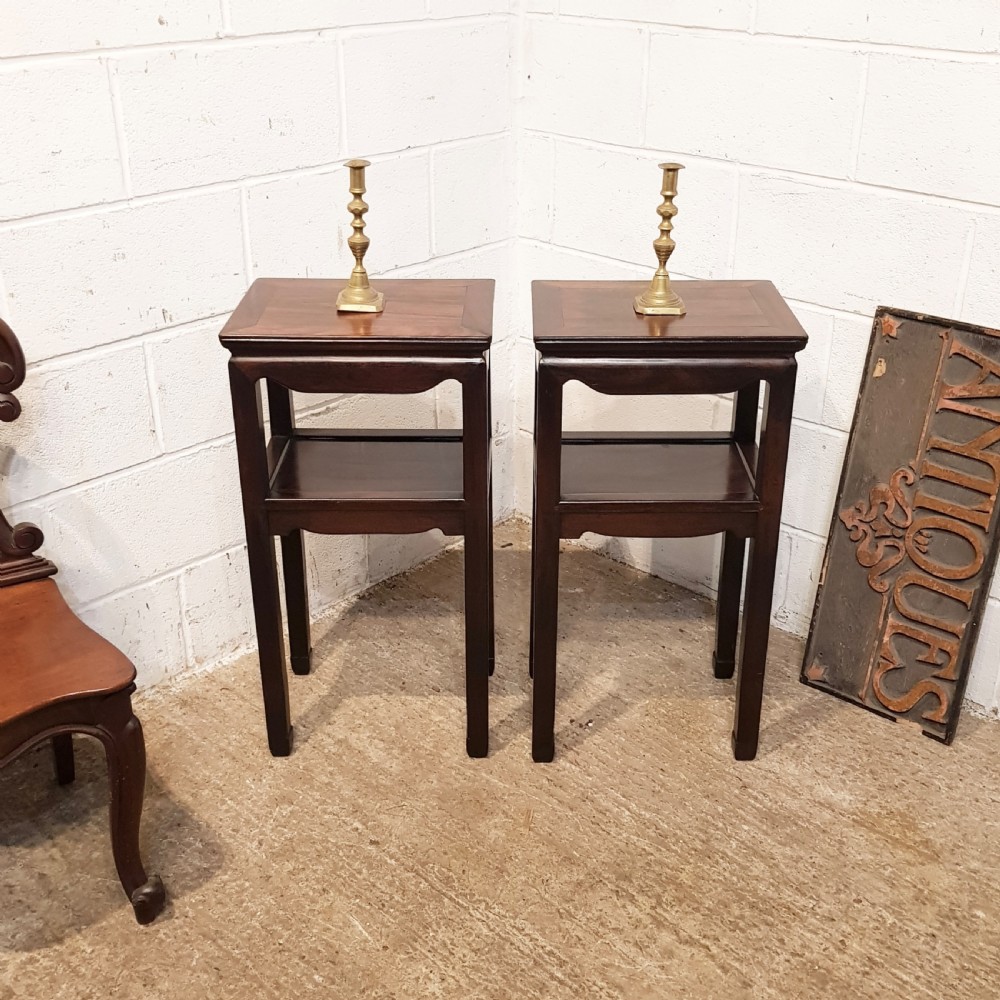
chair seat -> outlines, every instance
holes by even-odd
[[[127,657],[89,628],[70,610],[53,579],[43,579],[0,589],[0,630],[3,634],[4,654],[0,669],[0,725],[60,702],[121,691],[131,685],[135,678],[135,668]]]

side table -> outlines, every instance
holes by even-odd
[[[770,614],[796,370],[795,353],[805,347],[807,336],[774,286],[766,281],[674,282],[689,311],[683,316],[637,316],[631,301],[647,287],[645,282],[583,281],[537,281],[533,283],[534,342],[537,350],[530,668],[534,679],[532,757],[537,761],[551,761],[554,755],[559,539],[580,537],[585,531],[628,537],[684,537],[724,533],[719,586],[714,673],[720,679],[734,676],[746,539],[750,539],[732,742],[735,758],[748,761],[756,755]],[[575,379],[599,392],[620,395],[736,393],[730,433],[562,433],[562,386]],[[758,447],[756,440],[760,383],[767,385]]]
[[[493,280],[380,280],[387,304],[381,314],[337,313],[336,299],[343,282],[313,279],[257,279],[219,334],[230,354],[229,371],[268,741],[272,755],[285,756],[291,752],[292,736],[274,537],[281,539],[291,665],[296,675],[309,673],[311,648],[303,531],[331,534],[414,533],[436,528],[465,538],[465,592],[467,752],[482,758],[488,751],[488,679],[493,663],[493,629],[490,384],[487,359],[492,335]],[[289,392],[420,393],[451,379],[462,385],[463,426],[462,430],[298,430]],[[270,438],[266,439],[260,380],[267,380]]]

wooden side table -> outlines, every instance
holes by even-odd
[[[647,287],[643,282],[541,282],[533,282],[534,343],[539,353],[536,379],[535,454],[530,664],[534,680],[532,753],[535,761],[552,761],[554,752],[559,541],[591,531],[616,536],[681,537],[725,533],[719,587],[714,674],[720,678],[734,675],[746,538],[750,539],[732,747],[737,760],[753,759],[757,750],[760,711],[796,368],[795,353],[804,347],[808,337],[770,281],[675,282],[688,311],[681,317],[636,316],[631,301]],[[574,379],[607,394],[659,394],[736,393],[731,433],[562,433],[562,386]],[[756,433],[761,382],[767,386],[758,448]]]
[[[492,335],[493,280],[381,280],[378,287],[387,295],[383,314],[337,313],[336,299],[343,282],[307,279],[257,279],[226,324],[219,338],[232,355],[229,370],[268,740],[273,756],[290,754],[292,739],[276,560],[272,536],[281,536],[291,667],[297,675],[310,670],[310,636],[303,531],[331,534],[414,533],[436,528],[465,538],[467,752],[477,758],[488,751],[488,681],[493,659],[492,534],[490,450],[491,431],[488,353]],[[420,393],[450,379],[462,385],[463,430],[297,430],[289,392]],[[266,440],[259,381],[267,380],[271,439]]]

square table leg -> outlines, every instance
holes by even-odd
[[[492,653],[492,524],[490,495],[490,457],[489,382],[487,365],[484,360],[473,367],[463,383],[463,465],[465,513],[465,611],[466,649],[467,751],[470,757],[485,757],[488,752],[488,686]]]
[[[557,509],[561,494],[562,381],[540,361],[536,376],[534,492],[532,543],[531,624],[529,666],[533,681],[532,756],[536,762],[548,762],[554,759],[554,724],[556,689],[556,656],[557,652],[560,519]]]
[[[275,549],[267,524],[264,503],[269,480],[259,380],[246,376],[232,360],[229,369],[248,554],[268,741],[272,756],[287,756],[291,751],[292,735]]]
[[[296,675],[309,675],[311,667],[311,633],[308,596],[308,585],[304,546],[304,531],[297,530],[281,536],[282,561],[289,640],[291,668]]]
[[[745,593],[742,637],[736,695],[736,709],[732,739],[734,756],[739,760],[752,760],[756,756],[775,572],[796,371],[795,360],[790,360],[785,368],[769,382],[764,410],[756,481],[761,507],[754,536],[751,540]]]
[[[308,675],[311,667],[311,646],[307,575],[304,550],[304,532],[295,530],[281,537],[283,575],[285,584],[285,599],[289,638],[291,666],[296,675]],[[290,391],[284,386],[272,379],[267,379],[267,395],[272,435],[291,436],[295,429],[295,418]]]
[[[716,648],[713,654],[713,671],[716,678],[729,679],[734,675],[739,622],[739,608],[745,563],[746,543],[744,538],[731,532],[725,532],[721,561],[717,607]],[[754,380],[736,393],[733,410],[731,436],[738,444],[752,446],[756,441],[760,381]]]

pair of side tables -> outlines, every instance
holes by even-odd
[[[713,672],[731,678],[738,662],[733,750],[737,760],[756,755],[771,602],[798,351],[806,345],[806,335],[773,285],[765,281],[676,282],[689,311],[683,316],[637,316],[631,306],[645,282],[534,282],[533,287],[534,342],[537,349],[530,667],[534,686],[532,756],[538,762],[554,757],[559,542],[590,531],[619,536],[680,537],[724,533]],[[488,354],[492,336],[493,280],[384,280],[386,307],[381,314],[336,312],[340,282],[310,279],[258,279],[220,333],[231,355],[229,370],[269,748],[276,757],[291,753],[292,732],[274,535],[280,537],[292,672],[308,674],[311,654],[303,534],[419,533],[433,528],[465,539],[467,752],[477,758],[488,753],[488,683],[494,662],[490,384]],[[736,393],[732,427],[729,433],[562,433],[562,387],[573,379],[609,395]],[[290,392],[419,393],[450,379],[462,384],[462,430],[309,430],[296,428]],[[740,602],[748,538],[750,542],[739,652]],[[270,429],[267,436],[260,386],[266,380]],[[757,443],[761,382],[767,387]]]

